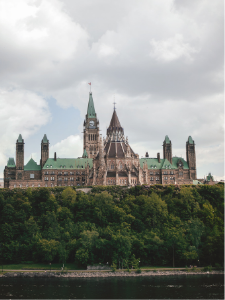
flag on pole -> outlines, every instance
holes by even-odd
[[[90,83],[87,84],[91,85],[91,81]]]

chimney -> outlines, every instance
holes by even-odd
[[[54,161],[58,160],[57,159],[56,156],[56,152],[54,152]]]
[[[145,157],[149,157],[148,151],[147,153],[146,151]]]
[[[160,162],[160,153],[157,153],[157,157],[159,164]]]

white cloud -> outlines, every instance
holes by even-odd
[[[50,157],[54,157],[54,152],[58,153],[57,154],[57,157],[64,158],[71,158],[82,157],[83,151],[83,142],[80,136],[76,135],[72,135],[63,140],[50,147]]]
[[[47,123],[51,119],[51,115],[48,109],[48,105],[46,101],[40,96],[36,95],[36,94],[26,90],[6,90],[0,89],[0,135],[1,139],[0,160],[0,165],[6,165],[7,159],[10,155],[14,157],[15,149],[15,144],[19,134],[25,139],[27,138],[39,130],[39,128]]]
[[[187,43],[184,40],[183,36],[179,34],[176,34],[173,38],[165,39],[167,40],[157,41],[153,38],[150,42],[151,47],[152,45],[152,50],[150,54],[151,56],[157,60],[162,61],[169,62],[178,59],[182,57],[186,58],[189,61],[193,60],[193,58],[192,54],[197,52],[197,50],[192,47]]]

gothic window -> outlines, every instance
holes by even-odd
[[[18,177],[17,175],[18,179],[22,179],[22,174],[20,173],[18,173]]]
[[[123,167],[122,162],[120,165],[120,169],[124,168]]]
[[[43,145],[43,150],[47,150],[47,145]]]
[[[150,177],[150,180],[153,181],[155,179],[152,177]]]
[[[151,175],[155,174],[151,171],[150,174]]]
[[[64,181],[68,181],[68,180],[67,176],[65,179],[64,177]]]
[[[16,185],[14,185],[14,188],[16,188]]]
[[[167,177],[165,177],[165,180],[167,180]]]
[[[68,175],[68,172],[64,172],[64,175]]]
[[[34,179],[34,174],[30,174],[30,179]]]
[[[112,169],[114,169],[114,165],[112,163],[111,168]]]
[[[28,187],[28,184],[25,186]]]
[[[32,187],[34,187],[34,184],[32,184]]]
[[[183,176],[183,172],[179,172],[179,176]]]
[[[23,145],[18,145],[18,151],[21,152],[23,151]]]
[[[46,187],[49,185],[45,184],[45,188]]]
[[[85,181],[85,177],[82,177],[82,181]]]
[[[172,171],[170,171],[170,174],[173,175],[175,173]]]
[[[81,179],[78,177],[77,176],[76,181],[79,181]]]

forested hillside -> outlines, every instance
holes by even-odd
[[[9,190],[5,189],[0,190],[0,258],[3,263],[17,263],[26,261],[41,262],[74,262],[79,265],[96,264],[117,264],[117,266],[126,265],[129,261],[132,265],[140,261],[141,266],[183,266],[193,264],[203,266],[218,263],[223,266],[224,248],[224,187],[222,183],[214,186],[165,186],[157,185],[150,187],[139,186],[129,189],[122,187],[94,187],[89,195],[71,188],[34,188]]]

